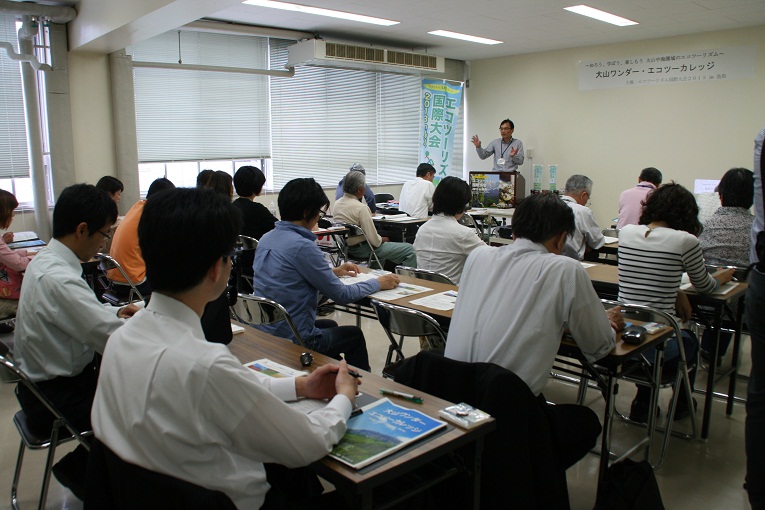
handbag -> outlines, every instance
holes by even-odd
[[[647,461],[636,462],[629,459],[625,459],[610,466],[599,489],[595,506],[595,510],[663,510],[664,507],[653,469]]]

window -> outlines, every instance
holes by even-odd
[[[135,67],[134,72],[137,131],[140,162],[179,161],[192,161],[216,159],[250,159],[270,156],[270,126],[268,120],[268,77],[250,74]],[[134,61],[169,63],[183,62],[189,64],[258,69],[266,69],[268,40],[264,38],[179,31],[171,31],[143,42],[131,48]]]
[[[147,68],[134,69],[141,187],[143,193],[154,178],[165,175],[177,185],[194,185],[197,172],[218,162],[227,169],[234,161],[255,160],[268,179],[264,189],[274,191],[296,177],[313,177],[324,187],[335,187],[354,162],[366,167],[368,183],[374,185],[400,183],[413,178],[419,159],[421,77],[343,69],[298,67],[293,78],[256,76],[246,74]],[[173,63],[181,59],[186,63],[236,67],[283,69],[287,61],[288,47],[295,41],[267,38],[172,31],[132,48],[133,60]],[[460,169],[462,158],[462,122],[456,129],[453,165]]]
[[[3,54],[0,61],[0,188],[13,193],[22,207],[33,207],[34,195],[30,175],[25,116],[21,80],[20,63],[4,56],[4,50],[0,50]],[[46,169],[46,178],[50,179],[50,160],[48,147],[44,81],[42,73],[38,73],[40,107],[43,144],[43,162]],[[19,53],[17,32],[22,23],[16,21],[15,16],[0,15],[0,41],[11,43],[15,52]],[[46,28],[41,26],[39,35],[35,40],[35,52],[40,62],[50,62],[49,45]],[[47,200],[52,201],[50,195]]]
[[[270,174],[266,167],[264,158],[255,160],[217,160],[144,163],[139,164],[139,187],[141,196],[145,197],[149,187],[155,179],[165,177],[178,187],[195,187],[197,176],[203,169],[220,170],[226,172],[233,176],[236,170],[241,166],[250,165],[260,168],[265,175],[267,180],[263,191],[271,190],[273,186]]]

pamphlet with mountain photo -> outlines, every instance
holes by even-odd
[[[346,433],[330,454],[330,456],[354,468],[359,469],[395,452],[416,441],[446,426],[445,422],[433,418],[419,411],[395,405],[385,397],[364,407],[362,413],[349,419]]]

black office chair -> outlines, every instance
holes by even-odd
[[[253,270],[252,268],[255,254],[258,244],[258,240],[249,236],[243,235],[239,235],[235,247],[235,254],[232,263],[232,267],[230,284],[236,285],[237,291],[250,294],[253,289]]]
[[[96,438],[93,438],[89,457],[86,487],[85,508],[93,510],[180,509],[187,510],[235,510],[236,507],[228,496],[220,491],[213,490],[167,475],[152,471],[125,461]]]
[[[388,193],[380,193],[374,195],[375,199],[375,202],[378,204],[388,202],[394,200],[394,196],[392,194]]]
[[[11,507],[15,510],[19,510],[18,497],[18,489],[24,456],[26,449],[35,450],[47,449],[48,453],[43,473],[43,477],[38,506],[38,510],[44,510],[56,451],[58,445],[75,440],[79,441],[85,448],[89,449],[87,438],[92,435],[92,431],[79,431],[71,424],[10,357],[6,349],[2,349],[5,353],[0,356],[0,370],[7,372],[9,377],[18,381],[26,387],[54,416],[53,426],[49,435],[41,436],[32,431],[27,416],[23,410],[17,412],[13,417],[13,421],[21,439],[11,489]]]
[[[570,509],[565,470],[556,463],[549,421],[539,401],[522,379],[512,372],[492,363],[469,363],[445,358],[440,352],[424,351],[402,361],[395,375],[395,381],[452,402],[464,402],[488,413],[496,419],[496,429],[485,437],[482,459],[481,482],[481,507],[493,509]],[[443,508],[459,508],[469,502],[461,501],[465,492],[457,490],[458,484],[451,479],[432,491]],[[460,451],[461,455],[471,453]]]

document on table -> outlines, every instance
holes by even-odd
[[[454,290],[451,290],[427,296],[411,301],[410,304],[421,306],[438,310],[450,310],[454,309],[458,292]]]
[[[254,371],[266,376],[278,378],[291,377],[300,377],[308,374],[305,372],[299,371],[265,358],[244,364],[244,366]],[[287,402],[290,407],[304,414],[307,414],[315,410],[324,408],[327,404],[323,400],[304,398],[295,401]]]
[[[433,290],[431,288],[419,286],[408,283],[400,283],[396,288],[388,290],[382,290],[370,295],[371,298],[389,301]]]
[[[724,295],[728,293],[734,289],[738,286],[738,282],[727,282],[727,283],[720,285],[717,290],[711,293],[711,295]],[[694,290],[695,292],[695,287],[689,282],[684,284],[679,288],[682,290]]]
[[[618,237],[604,236],[604,244],[610,244],[618,242]]]
[[[355,276],[345,276],[339,277],[342,284],[348,285],[352,285],[366,281],[376,279],[380,276],[391,273],[387,271],[378,271],[372,271],[368,273],[360,273]]]
[[[589,263],[581,262],[582,267],[583,267],[586,269],[592,267],[593,267],[597,264],[593,263]]]
[[[400,222],[415,219],[405,214],[400,214],[396,215],[391,215],[377,216],[372,219],[379,220],[383,220],[387,221]]]

